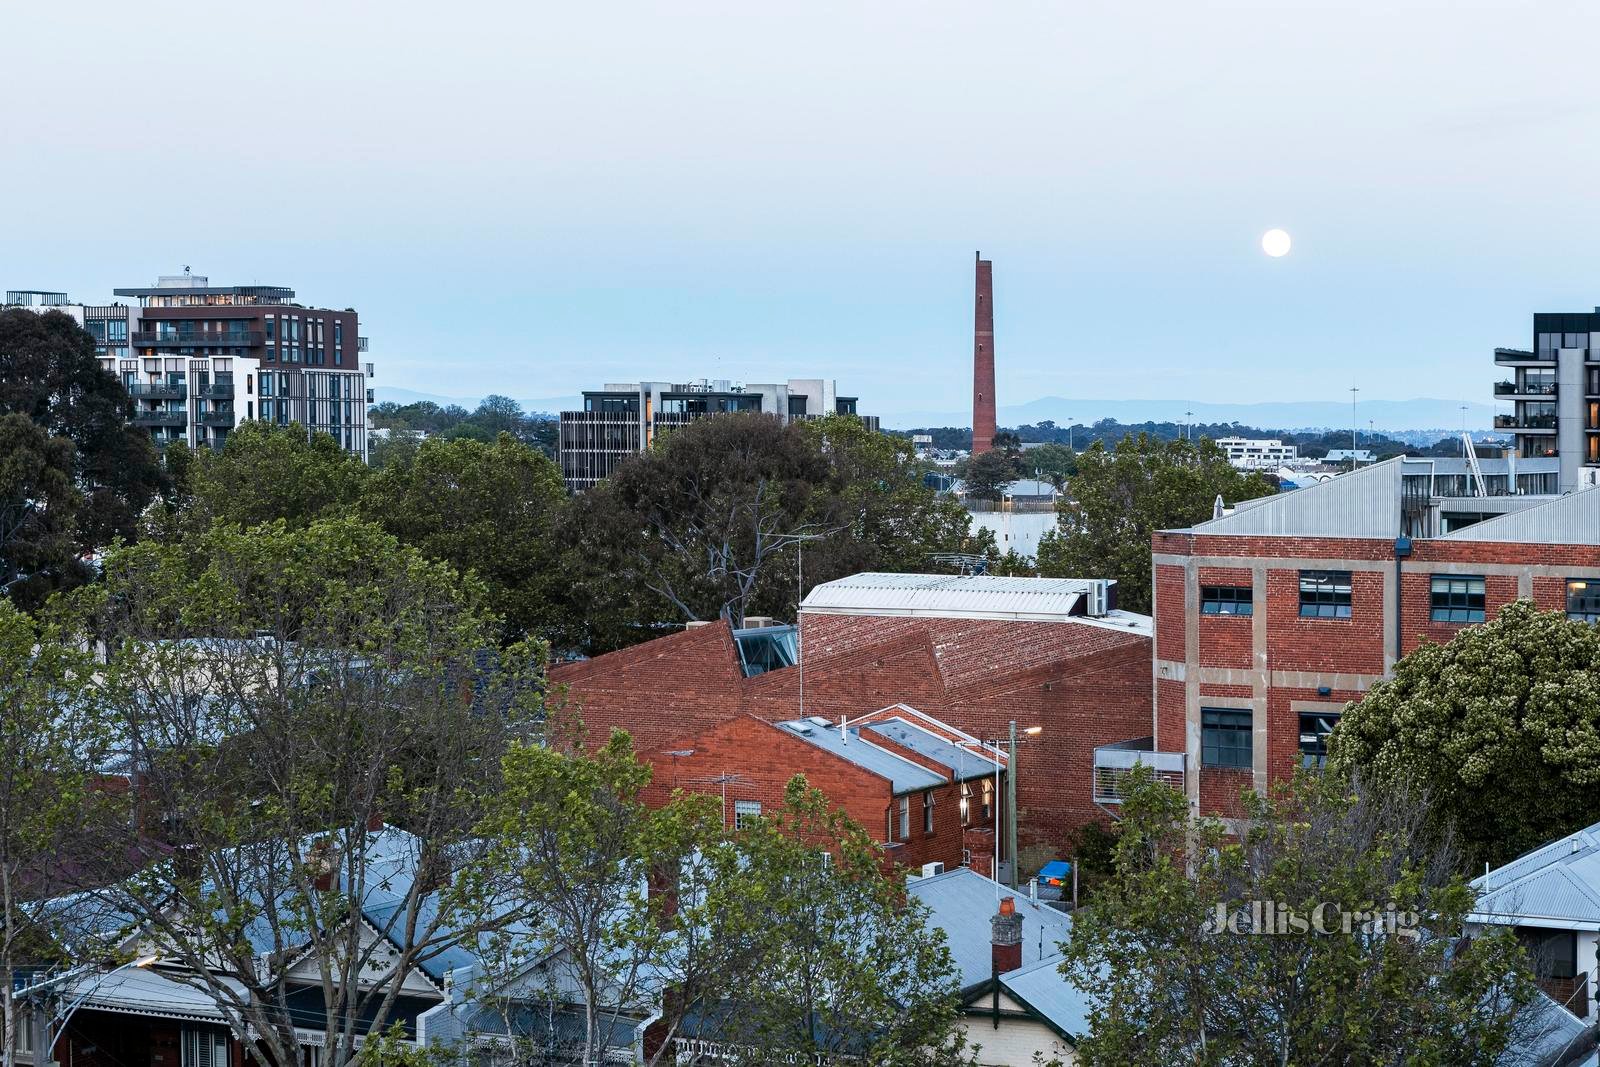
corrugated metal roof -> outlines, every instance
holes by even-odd
[[[1506,924],[1526,923],[1568,929],[1600,930],[1600,822],[1535,850],[1472,881],[1480,895],[1471,919],[1476,922]]]
[[[1600,488],[1589,488],[1474,524],[1442,536],[1449,540],[1561,544],[1600,545]]]
[[[224,1023],[227,1019],[209,992],[172,978],[153,968],[126,967],[108,972],[94,972],[70,984],[64,991],[65,999],[82,998],[81,1007],[118,1013]],[[249,995],[238,982],[226,978],[218,980],[231,988],[237,996],[247,1000]]]
[[[1059,970],[1063,957],[1056,955],[1001,976],[1002,986],[1016,999],[1048,1019],[1060,1030],[1075,1037],[1081,1037],[1089,1031],[1089,1000],[1082,990],[1062,976]]]
[[[1326,537],[1393,538],[1401,532],[1401,488],[1406,459],[1396,458],[1274,497],[1251,502],[1251,506],[1191,527],[1189,532],[1210,534],[1280,536],[1313,535]]]
[[[850,728],[848,740],[842,737],[837,725],[825,725],[825,721],[808,719],[779,722],[779,727],[808,742],[856,765],[890,780],[896,795],[935,787],[949,783],[948,778],[874,744],[862,737],[859,728]]]
[[[950,575],[865,572],[815,586],[802,601],[802,611],[829,613],[904,615],[1056,621],[1082,619],[1080,602],[1094,582],[1084,579],[1010,577],[982,575]]]
[[[987,746],[969,748],[956,745],[902,718],[894,718],[867,723],[863,728],[948,768],[958,781],[985,777],[994,773],[994,761]]]
[[[1021,971],[1059,954],[1058,944],[1066,939],[1072,925],[1070,916],[978,874],[967,868],[958,868],[933,877],[908,879],[908,893],[929,906],[928,923],[944,931],[963,989],[990,979],[992,970],[991,917],[996,914],[1001,896],[1014,897],[1018,914],[1023,916]]]

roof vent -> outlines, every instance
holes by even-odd
[[[817,726],[826,728],[831,726],[831,722],[826,718],[818,716],[810,716],[806,721]]]
[[[802,720],[785,722],[783,725],[795,732],[804,736],[810,736],[813,731],[813,727],[810,722]]]

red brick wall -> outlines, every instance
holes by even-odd
[[[1186,688],[1183,682],[1161,679],[1156,682],[1156,697],[1158,704],[1158,714],[1156,744],[1157,750],[1167,752],[1184,752],[1186,743]]]
[[[1159,658],[1182,662],[1185,656],[1184,632],[1185,626],[1184,568],[1171,565],[1156,565],[1154,569],[1155,607],[1154,625],[1156,654]]]
[[[1376,572],[1352,572],[1351,616],[1347,618],[1302,618],[1299,613],[1299,569],[1274,569],[1267,572],[1267,645],[1269,670],[1282,670],[1381,674],[1384,664],[1384,574]]]

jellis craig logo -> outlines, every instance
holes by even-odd
[[[1385,934],[1406,939],[1420,938],[1420,917],[1416,911],[1398,909],[1392,902],[1382,910],[1347,910],[1337,902],[1322,902],[1307,912],[1278,901],[1250,901],[1234,905],[1218,903],[1212,916],[1205,923],[1204,932],[1212,935],[1226,933],[1238,935],[1275,936],[1315,933],[1325,935],[1339,933]]]

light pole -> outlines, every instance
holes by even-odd
[[[1009,722],[1008,737],[960,742],[956,742],[957,747],[988,747],[993,755],[996,804],[1000,802],[1000,774],[999,747],[1002,743],[1007,745],[1007,754],[1005,792],[1006,825],[1005,829],[1006,851],[1010,861],[1008,884],[1015,891],[1018,877],[1016,795],[1016,758],[1017,746],[1029,737],[1036,737],[1042,733],[1041,725],[1023,728],[1024,738],[1019,740],[1017,722],[1013,720]],[[994,873],[998,874],[1000,850],[1000,830],[998,806],[995,812],[995,840]]]

